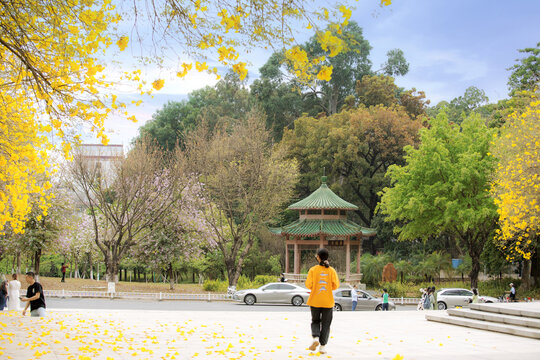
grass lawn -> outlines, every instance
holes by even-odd
[[[165,293],[204,293],[201,285],[195,284],[175,284],[174,290],[169,290],[169,283],[135,282],[125,282],[121,281],[116,286],[116,292],[131,292],[154,293],[164,292]],[[64,283],[61,282],[61,278],[49,277],[40,276],[39,281],[45,290],[61,290],[94,291],[106,291],[107,287],[107,282],[100,280],[100,281],[85,279],[66,278]],[[19,279],[23,292],[28,286],[24,275],[19,275]],[[12,278],[10,276],[5,278]]]

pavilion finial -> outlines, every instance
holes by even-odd
[[[322,176],[321,178],[321,182],[322,184],[326,184],[327,178],[326,176]]]

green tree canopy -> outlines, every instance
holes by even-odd
[[[493,135],[493,130],[487,128],[478,115],[471,115],[464,120],[461,126],[449,123],[445,111],[429,121],[429,127],[420,130],[421,143],[418,148],[406,146],[405,166],[396,165],[389,167],[388,176],[391,180],[391,186],[383,189],[380,209],[392,221],[401,221],[403,225],[398,225],[395,229],[401,240],[426,239],[444,232],[456,237],[460,245],[469,252],[473,265],[470,275],[472,287],[476,287],[480,265],[479,260],[485,244],[494,231],[497,216],[495,203],[489,193],[490,181],[496,166],[496,161],[489,153],[489,148]]]
[[[488,103],[489,100],[485,93],[485,91],[474,86],[470,86],[465,90],[464,94],[453,99],[449,103],[445,101],[440,102],[434,107],[428,110],[428,114],[433,117],[436,117],[439,112],[444,108],[448,121],[459,124],[468,116],[473,112],[475,112],[482,106]]]
[[[527,54],[528,56],[516,60],[518,63],[508,69],[512,71],[508,81],[508,85],[510,90],[510,95],[512,95],[518,91],[533,91],[539,87],[540,83],[540,42],[533,48],[528,48],[517,50],[521,53]]]
[[[383,106],[367,108],[362,106],[357,109],[319,118],[303,117],[296,120],[294,130],[286,130],[282,142],[290,148],[290,156],[296,158],[300,164],[301,178],[298,190],[301,196],[305,196],[320,186],[319,179],[324,167],[329,177],[332,189],[343,198],[359,206],[357,214],[364,225],[370,226],[379,198],[378,192],[389,182],[383,176],[390,165],[402,162],[404,145],[414,145],[421,123],[411,119],[400,106],[388,108]]]
[[[243,118],[250,111],[254,105],[248,90],[235,74],[229,73],[213,87],[207,86],[189,93],[188,100],[177,102],[168,102],[162,109],[158,110],[146,124],[139,129],[140,134],[139,139],[147,135],[152,139],[156,140],[161,147],[169,151],[173,150],[178,143],[183,149],[186,132],[195,128],[200,122],[200,118],[203,113],[211,129],[220,121],[228,122]]]

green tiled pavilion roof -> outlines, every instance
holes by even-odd
[[[307,209],[333,209],[356,210],[359,208],[355,205],[350,203],[342,199],[331,190],[326,184],[326,177],[322,176],[322,183],[320,187],[306,198],[289,206],[288,209],[296,210]]]
[[[352,236],[356,235],[373,236],[377,233],[375,229],[365,228],[351,221],[344,219],[331,220],[327,219],[301,219],[281,228],[270,228],[269,230],[273,233],[279,235],[306,236],[328,235],[333,236]]]

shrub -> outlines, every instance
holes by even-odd
[[[483,295],[497,297],[501,296],[506,291],[510,290],[509,283],[514,283],[515,288],[518,289],[521,283],[521,279],[511,279],[505,278],[507,279],[496,279],[479,282],[478,288],[480,295]],[[518,294],[518,298],[523,294]]]
[[[227,292],[228,285],[228,281],[216,280],[205,280],[203,286],[203,291],[220,292]]]
[[[248,276],[242,275],[241,275],[238,280],[236,288],[237,288],[237,290],[247,289],[256,288],[260,286],[254,281],[251,281]]]
[[[259,286],[261,286],[271,282],[275,282],[279,280],[276,276],[268,275],[256,275],[254,279],[254,283],[255,283]]]
[[[418,287],[410,283],[404,283],[402,284],[398,282],[388,282],[386,283],[381,283],[381,294],[383,287],[387,289],[390,297],[396,298],[401,297],[418,297],[418,294],[414,296],[409,296],[409,292],[410,293],[414,292],[410,290],[414,289],[418,293]]]

